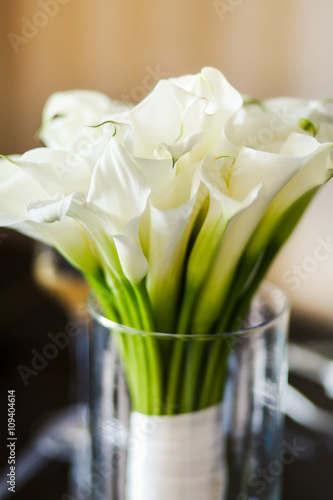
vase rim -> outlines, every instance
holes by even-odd
[[[260,285],[253,299],[258,298],[259,292],[265,291],[270,293],[270,298],[269,305],[277,307],[278,311],[273,314],[268,320],[262,321],[245,328],[241,328],[233,332],[214,333],[204,334],[181,334],[162,332],[153,332],[124,325],[109,319],[102,314],[97,308],[98,306],[93,293],[88,297],[88,308],[93,319],[94,319],[104,327],[132,335],[153,336],[167,338],[182,338],[188,340],[195,338],[198,339],[210,339],[220,337],[226,337],[244,335],[262,331],[276,324],[290,309],[290,302],[288,297],[284,291],[268,279],[266,279]],[[266,304],[262,298],[261,304]]]

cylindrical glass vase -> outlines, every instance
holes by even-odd
[[[92,305],[91,392],[90,409],[92,450],[91,500],[281,500],[281,483],[284,458],[282,404],[287,372],[285,351],[289,309],[288,303],[283,293],[273,285],[265,282],[254,299],[246,321],[246,328],[236,332],[203,336],[148,333],[116,324],[101,316]]]

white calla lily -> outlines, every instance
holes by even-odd
[[[10,227],[19,231],[44,243],[52,244],[74,265],[85,273],[94,275],[99,267],[99,263],[92,254],[91,243],[80,227],[69,220],[61,227],[57,224],[51,225],[43,222],[35,211],[35,217],[30,218],[27,210],[33,199],[42,200],[46,205],[52,198],[52,194],[48,193],[30,174],[30,169],[24,170],[25,163],[19,156],[13,156],[8,159],[0,158],[0,225]]]
[[[287,155],[294,155],[302,159],[302,166],[299,170],[278,194],[273,201],[259,223],[255,233],[246,250],[250,254],[258,254],[268,243],[270,239],[277,230],[278,225],[290,208],[300,199],[307,194],[312,192],[325,183],[333,176],[333,155],[332,153],[333,143],[328,143],[320,144],[317,140],[312,137],[296,133],[289,136],[281,149],[281,153]]]
[[[194,213],[194,207],[196,200],[195,196],[185,204],[179,207],[167,210],[161,210],[153,206],[150,209],[150,224],[149,271],[147,285],[158,328],[162,331],[171,331],[174,327],[176,305],[179,299],[181,276],[188,242],[195,218]]]
[[[200,169],[199,174],[200,180],[205,188],[204,192],[209,196],[209,206],[207,215],[193,246],[187,263],[185,291],[182,310],[180,316],[178,328],[178,333],[186,333],[189,327],[188,321],[190,316],[190,312],[194,307],[196,299],[213,264],[216,256],[231,226],[235,224],[239,216],[260,197],[262,189],[262,183],[250,188],[245,198],[234,198],[230,195],[229,188],[230,179],[235,161],[233,157],[227,156],[223,157],[207,157]]]
[[[26,205],[25,212],[28,218],[34,222],[39,223],[50,223],[62,220],[64,216],[68,213],[70,207],[75,193],[73,193],[65,197],[58,194],[54,196],[49,200],[41,200],[33,199]]]
[[[227,307],[226,302],[232,291],[232,284],[238,264],[244,251],[249,251],[252,255],[251,262],[247,266],[247,271],[249,276],[276,226],[275,221],[299,198],[313,188],[326,182],[331,174],[327,162],[329,151],[332,146],[330,143],[320,144],[312,137],[305,135],[291,134],[281,148],[281,154],[270,153],[242,148],[236,159],[237,167],[237,174],[231,177],[229,184],[231,192],[240,193],[254,185],[261,179],[264,190],[264,196],[255,203],[242,215],[231,229],[227,236],[212,268],[210,275],[202,289],[200,300],[193,319],[193,328],[194,332],[205,331],[213,324],[223,307]],[[249,242],[256,229],[257,235],[250,246]],[[223,275],[218,276],[218,270],[223,268]]]
[[[114,231],[118,231],[125,226],[128,221],[141,215],[147,206],[147,201],[151,190],[147,180],[136,163],[134,157],[124,148],[117,142],[116,138],[111,138],[101,157],[98,161],[92,176],[87,201],[92,203],[102,211],[108,214],[114,220]],[[110,188],[105,190],[106,185]]]
[[[6,164],[0,175],[4,180],[0,205],[0,220],[42,240],[49,239],[84,272],[99,268],[113,287],[116,282],[145,286],[157,325],[162,331],[192,328],[194,333],[202,332],[214,325],[219,309],[224,308],[239,266],[244,270],[249,259],[245,254],[246,247],[252,264],[262,253],[263,242],[269,243],[286,212],[304,195],[326,181],[331,174],[328,139],[333,135],[333,119],[324,107],[324,101],[289,98],[275,98],[260,102],[242,97],[217,69],[206,67],[200,73],[161,81],[141,103],[134,107],[116,102],[97,92],[85,91],[60,92],[50,98],[44,109],[41,136],[49,147],[32,150]],[[74,228],[70,239],[84,240],[81,251],[70,252],[65,237],[58,241],[61,227]],[[74,255],[82,252],[76,263]]]
[[[77,91],[56,93],[46,104],[40,135],[48,147],[29,151],[23,155],[0,159],[0,223],[54,246],[75,266],[83,272],[93,288],[102,310],[111,320],[148,333],[128,335],[117,334],[116,345],[123,363],[131,399],[130,435],[140,423],[158,425],[158,443],[153,435],[147,437],[139,450],[129,449],[127,476],[127,492],[133,500],[147,497],[184,498],[182,481],[177,481],[180,493],[174,494],[174,481],[164,480],[169,471],[175,479],[178,473],[169,454],[154,457],[155,450],[170,444],[178,449],[178,433],[188,421],[201,422],[213,442],[221,426],[224,377],[229,348],[221,336],[209,337],[212,348],[200,340],[189,349],[186,340],[196,334],[215,334],[240,328],[255,292],[276,253],[288,237],[314,194],[332,176],[333,118],[325,108],[325,101],[275,97],[262,102],[243,98],[216,69],[207,67],[197,74],[160,81],[149,95],[135,107],[120,104],[97,92]],[[217,491],[215,477],[221,477],[222,440],[205,450],[208,465],[205,481],[195,482],[193,473],[186,474],[186,491],[189,499],[196,496],[195,484],[201,484],[200,498],[208,498]],[[156,341],[152,331],[180,334],[175,342]],[[137,472],[144,456],[154,469],[147,474]],[[192,450],[203,449],[201,439]],[[221,380],[216,384],[215,367]],[[186,462],[191,463],[191,454],[187,454]],[[225,486],[220,481],[219,495]]]
[[[191,163],[186,159],[181,158],[175,165],[173,169],[174,177],[173,182],[163,195],[158,198],[152,193],[151,197],[149,225],[150,229],[147,252],[149,266],[147,280],[147,286],[158,326],[165,331],[171,331],[174,327],[176,306],[179,299],[182,276],[189,239],[196,220],[199,216],[206,199],[200,184],[192,190],[193,179],[200,163]],[[179,162],[182,166],[178,171]]]
[[[112,115],[121,111],[128,109],[131,105],[114,100],[99,92],[88,90],[71,90],[53,94],[46,103],[43,111],[42,124],[39,134],[42,141],[49,147],[77,151],[83,146],[79,144],[83,140],[94,142],[97,132],[89,128],[103,122],[109,120]]]
[[[324,107],[323,100],[310,100],[303,98],[279,97],[260,101],[250,101],[230,120],[225,129],[225,133],[232,142],[240,146],[244,146],[255,149],[261,149],[272,148],[272,143],[283,143],[291,133],[300,133],[315,136],[319,139],[322,137],[324,142],[328,140],[332,142],[333,136],[333,118]]]
[[[148,271],[148,262],[142,251],[138,236],[138,220],[132,220],[129,224],[122,232],[123,234],[114,235],[113,237],[121,265],[125,275],[131,282],[138,283],[145,277]],[[133,228],[129,230],[129,226],[133,226]]]
[[[219,139],[224,125],[227,121],[242,105],[242,97],[226,80],[220,72],[213,68],[204,68],[200,74],[160,81],[152,93],[147,96],[141,103],[127,113],[117,115],[116,120],[131,124],[131,131],[127,134],[126,145],[136,156],[153,158],[157,147],[162,144],[170,151],[175,151],[174,159],[176,159],[189,150],[189,145],[195,152],[195,158],[192,154],[192,161],[197,161],[203,158],[210,148],[214,148]]]
[[[176,142],[176,143],[170,145],[163,143],[159,144],[158,148],[154,152],[157,157],[164,157],[166,151],[171,155],[174,164],[183,156],[187,153],[191,151],[198,142],[199,142],[203,135],[201,131],[199,132],[195,132],[191,134],[184,139]]]

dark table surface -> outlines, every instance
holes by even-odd
[[[50,360],[43,370],[34,374],[29,373],[25,383],[18,369],[19,365],[31,368],[32,352],[42,352],[47,334],[63,331],[69,319],[63,308],[33,282],[31,264],[33,256],[33,245],[31,241],[9,231],[3,231],[7,235],[0,239],[0,264],[1,268],[0,293],[0,376],[0,436],[5,437],[7,425],[7,390],[16,390],[16,414],[17,454],[24,448],[49,417],[61,409],[66,408],[73,399],[69,358],[70,348],[60,350],[55,358]],[[287,419],[285,439],[291,443],[295,440],[302,450],[294,461],[285,467],[283,500],[324,500],[333,498],[333,436],[319,435],[311,430],[307,430]],[[68,464],[64,461],[52,461],[31,481],[15,494],[16,500],[55,500],[66,499],[69,469]],[[329,355],[333,356],[333,336],[329,329],[307,321],[292,317],[290,332],[290,338],[300,343],[312,340],[320,341]],[[291,376],[289,381],[318,404],[333,411],[333,401],[327,400],[319,386]],[[6,464],[6,441],[1,437],[1,466]]]

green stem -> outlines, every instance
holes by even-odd
[[[169,366],[168,367],[168,375],[167,373],[168,381],[166,391],[166,411],[168,415],[172,415],[179,412],[179,408],[180,404],[179,398],[181,394],[181,384],[184,383],[182,370],[183,372],[184,361],[185,345],[186,339],[178,338],[173,341],[173,348]]]
[[[123,319],[123,324],[130,327],[135,328],[141,329],[142,325],[139,311],[138,310],[136,298],[131,284],[125,279],[115,285],[116,290],[115,293],[117,304],[119,300],[119,308],[121,311]]]
[[[180,404],[180,412],[190,412],[196,410],[198,405],[198,392],[200,385],[200,376],[201,372],[200,370],[205,352],[206,342],[198,340],[195,340],[195,337],[188,342],[188,355],[186,360],[184,377],[182,380],[182,388]]]
[[[200,408],[204,408],[218,403],[222,401],[227,369],[227,364],[230,352],[233,346],[233,341],[227,336],[218,336],[216,339],[211,341],[209,357],[209,361],[207,365],[202,386],[200,401]]]
[[[147,362],[148,375],[150,387],[149,394],[149,412],[152,414],[158,414],[162,412],[161,406],[162,400],[162,378],[160,358],[159,346],[154,336],[147,334],[142,339],[145,346]],[[133,286],[136,296],[141,319],[142,321],[142,326],[145,331],[154,331],[154,325],[155,325],[152,308],[144,280],[134,286]]]
[[[196,291],[193,289],[188,289],[185,293],[182,308],[181,308],[179,320],[177,328],[177,334],[184,335],[189,334],[191,318],[193,313],[194,308],[197,295]]]
[[[131,401],[133,410],[138,409],[140,405],[138,399],[139,392],[138,387],[138,382],[136,360],[134,360],[134,366],[131,360],[131,355],[129,351],[127,335],[128,334],[118,331],[111,332],[115,337],[117,349],[119,356],[122,361],[122,363],[130,394],[131,394]]]
[[[149,298],[144,279],[139,283],[134,285],[133,284],[133,288],[138,306],[139,313],[141,318],[142,326],[143,330],[152,332],[155,331],[155,324],[153,312],[151,303]]]
[[[102,313],[109,319],[117,323],[120,321],[120,315],[115,303],[114,297],[110,289],[106,284],[104,279],[101,277],[97,277],[90,275],[85,275],[85,279],[92,289],[96,295],[98,303],[102,310]]]

